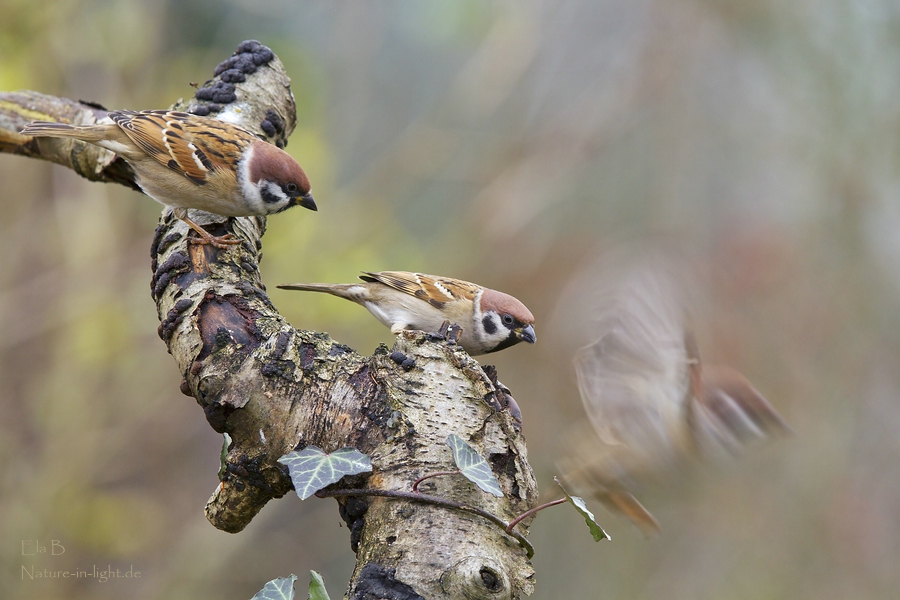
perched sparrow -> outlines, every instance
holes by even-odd
[[[187,208],[198,209],[225,216],[265,215],[280,212],[295,205],[316,210],[308,178],[297,162],[284,151],[236,125],[217,119],[172,111],[152,110],[148,111],[113,111],[108,114],[109,121],[104,120],[94,125],[78,126],[54,122],[32,122],[23,129],[22,134],[37,137],[66,137],[97,145],[116,153],[130,164],[136,174],[136,182],[146,194],[160,203],[173,207],[174,214],[202,236],[198,243],[211,243],[219,248],[239,242],[229,236],[214,237],[187,217]]]
[[[395,334],[405,329],[436,333],[447,320],[462,326],[462,333],[458,343],[472,356],[498,351],[524,341],[532,344],[537,340],[533,329],[534,317],[520,301],[510,295],[457,279],[407,272],[385,271],[376,273],[366,272],[360,276],[364,283],[348,284],[296,284],[278,285],[281,289],[324,292],[353,301],[363,306]]]
[[[647,535],[660,529],[654,518],[631,494],[634,485],[672,474],[696,460],[736,455],[750,444],[791,430],[761,394],[740,373],[728,367],[702,366],[694,339],[686,324],[686,312],[676,279],[659,270],[634,269],[606,299],[609,305],[599,324],[599,338],[576,353],[575,366],[582,401],[592,428],[591,436],[582,431],[572,436],[570,455],[560,466],[565,472],[564,479],[582,492],[593,495],[613,512],[624,514]]]

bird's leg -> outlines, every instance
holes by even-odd
[[[457,323],[452,323],[448,320],[444,320],[441,326],[437,332],[429,335],[430,339],[437,341],[445,341],[451,344],[457,344],[462,333],[462,329]]]
[[[446,340],[450,329],[451,323],[449,320],[444,320],[438,331],[436,335],[440,338]]]
[[[189,243],[198,244],[210,244],[221,249],[227,249],[229,246],[239,244],[241,240],[235,239],[231,233],[221,236],[213,236],[199,225],[189,218],[187,214],[187,209],[180,207],[175,207],[173,210],[174,215],[185,223],[192,229],[200,235],[200,238],[189,238]]]
[[[453,345],[457,344],[462,334],[462,329],[457,323],[452,323],[448,328],[446,336],[446,340],[449,344]]]

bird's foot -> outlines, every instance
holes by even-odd
[[[462,333],[462,329],[458,324],[445,320],[442,324],[437,333],[429,335],[430,339],[434,341],[445,341],[451,345],[455,345],[457,344]]]
[[[207,231],[201,226],[188,217],[186,209],[178,207],[173,210],[174,215],[184,222],[200,236],[199,238],[189,238],[189,243],[196,244],[209,244],[220,249],[226,249],[231,246],[240,244],[241,240],[237,239],[230,233],[220,236],[214,236]]]
[[[492,365],[482,365],[482,370],[491,382],[495,389],[495,397],[501,408],[501,410],[505,410],[509,412],[518,428],[522,427],[522,413],[516,401],[511,394],[510,390],[501,382],[498,379],[498,375],[496,367]]]
[[[196,244],[209,244],[220,249],[226,249],[234,245],[240,244],[241,240],[234,237],[233,234],[226,234],[222,236],[213,236],[207,232],[205,236],[189,238],[189,243]]]

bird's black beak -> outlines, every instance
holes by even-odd
[[[296,204],[300,206],[308,209],[313,211],[317,211],[317,206],[315,202],[311,193],[302,196],[295,199]]]
[[[526,327],[514,329],[514,333],[519,340],[527,342],[533,345],[536,341],[536,335],[532,325],[527,325]]]

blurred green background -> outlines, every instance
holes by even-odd
[[[703,356],[741,369],[794,426],[797,435],[642,498],[663,524],[664,535],[645,541],[634,527],[592,506],[614,541],[595,545],[575,513],[552,509],[533,523],[537,598],[893,598],[900,589],[900,204],[900,6],[893,0],[802,2],[699,0],[340,2],[153,0],[1,0],[0,5],[0,90],[31,89],[127,109],[162,108],[187,95],[244,39],[258,39],[276,51],[292,77],[300,121],[288,147],[312,179],[319,213],[295,210],[270,219],[261,269],[273,303],[297,326],[323,331],[367,354],[391,335],[363,309],[335,298],[276,290],[275,284],[296,281],[352,281],[360,270],[404,269],[456,276],[507,291],[524,301],[537,317],[538,344],[488,356],[522,407],[530,460],[547,495],[568,426],[582,418],[570,360],[585,316],[566,309],[561,292],[586,263],[621,245],[664,242],[690,252],[708,285],[708,303],[697,317]],[[275,500],[238,536],[216,531],[204,519],[203,505],[215,486],[221,438],[209,428],[194,400],[178,393],[180,376],[156,333],[157,319],[149,293],[149,247],[160,206],[132,191],[85,181],[49,164],[3,154],[0,158],[0,598],[249,598],[271,577],[322,571],[333,597],[341,597],[355,561],[333,501]],[[52,570],[133,567],[142,577],[129,580],[23,580],[22,565]],[[22,556],[28,541],[62,543],[64,555]]]

